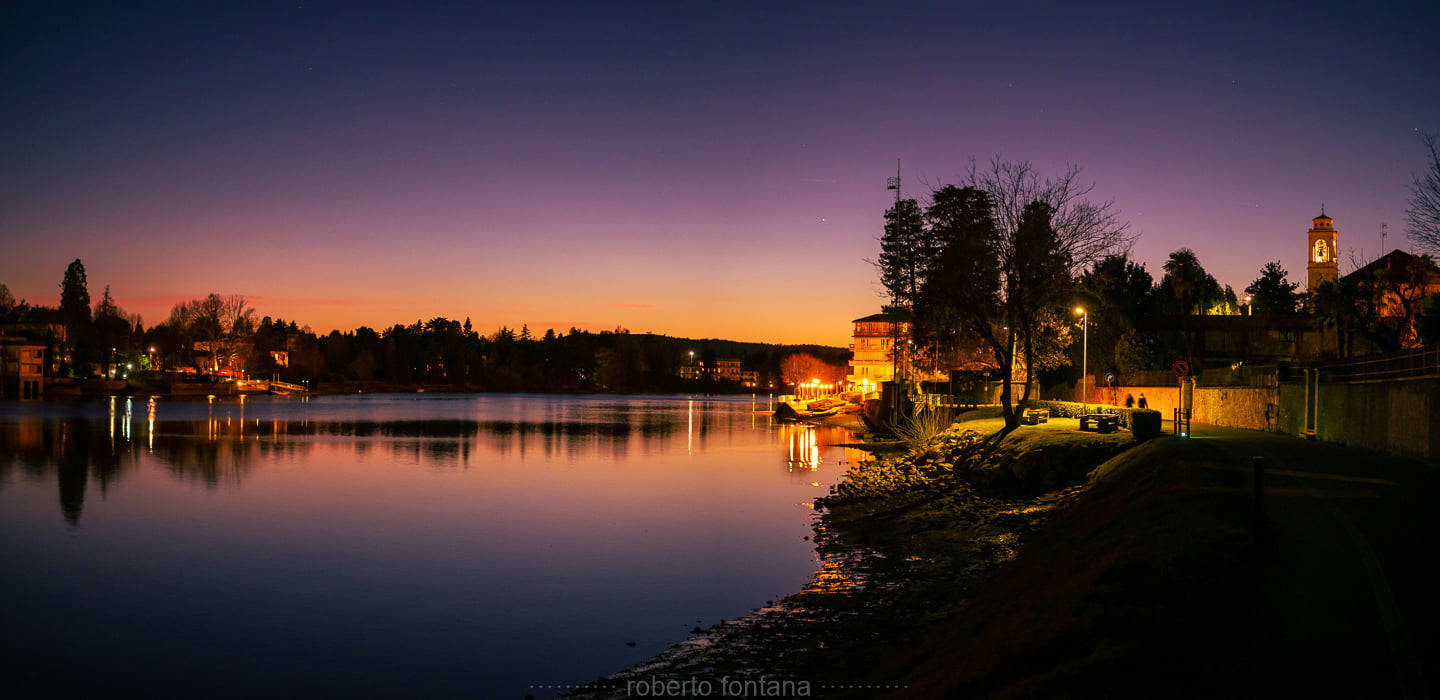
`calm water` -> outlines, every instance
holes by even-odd
[[[133,400],[40,404],[0,403],[0,576],[3,694],[143,690],[171,695],[274,692],[524,697],[533,685],[578,684],[645,659],[687,636],[689,628],[731,618],[801,587],[816,569],[807,502],[844,474],[844,430],[777,425],[751,413],[749,399],[688,399],[671,397],[370,395],[216,403]]]

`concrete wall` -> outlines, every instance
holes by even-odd
[[[1318,393],[1316,437],[1323,440],[1378,450],[1440,464],[1440,378],[1419,380],[1363,383],[1321,383]],[[1284,382],[1279,389],[1278,427],[1285,432],[1299,434],[1304,432],[1305,384],[1298,382]]]

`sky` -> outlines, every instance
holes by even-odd
[[[1048,174],[1075,163],[1139,236],[1131,253],[1157,277],[1168,253],[1188,245],[1220,282],[1241,289],[1274,259],[1304,284],[1306,230],[1323,205],[1339,229],[1342,257],[1375,258],[1381,223],[1389,223],[1388,248],[1405,247],[1404,214],[1410,180],[1425,165],[1421,134],[1440,133],[1440,3],[757,3],[649,3],[106,3],[12,2],[0,5],[0,282],[33,303],[56,304],[65,265],[82,258],[94,300],[108,283],[120,306],[158,324],[174,303],[212,293],[245,295],[261,315],[291,319],[320,331],[467,316],[482,333],[500,327],[614,329],[764,342],[847,344],[851,319],[875,312],[883,301],[872,264],[898,158],[906,197],[958,180],[972,158],[1029,161]]]

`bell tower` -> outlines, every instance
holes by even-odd
[[[1337,279],[1339,275],[1338,255],[1338,232],[1334,227],[1333,220],[1325,214],[1322,206],[1322,213],[1312,220],[1312,227],[1308,232],[1308,283],[1307,290],[1312,292],[1324,281]]]

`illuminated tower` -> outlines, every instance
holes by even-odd
[[[1338,249],[1337,245],[1338,233],[1333,226],[1333,220],[1325,214],[1322,206],[1322,213],[1312,221],[1312,227],[1308,232],[1308,291],[1312,292],[1324,281],[1337,279],[1339,267],[1337,257]]]

